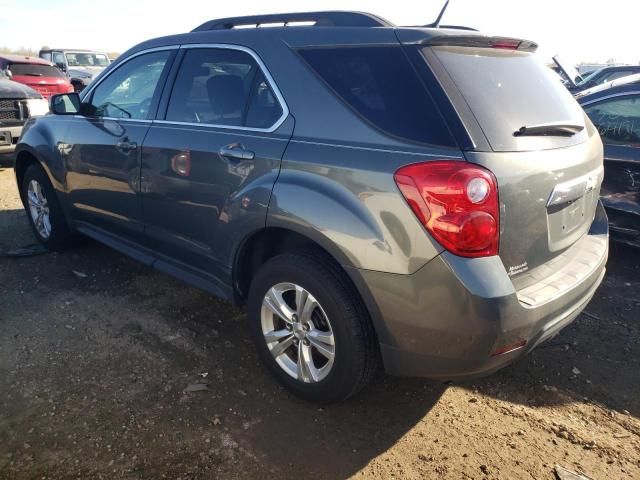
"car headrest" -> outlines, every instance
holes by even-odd
[[[215,113],[222,115],[229,114],[240,111],[244,105],[244,99],[245,95],[243,83],[241,77],[234,75],[217,75],[212,77],[208,80],[206,85],[210,103]]]

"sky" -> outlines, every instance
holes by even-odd
[[[190,30],[209,19],[252,14],[323,10],[356,10],[374,13],[398,25],[426,24],[434,20],[445,0],[367,0],[335,0],[299,1],[287,0],[254,1],[184,0],[165,2],[158,0],[0,0],[0,46],[12,48],[26,47],[38,49],[42,46],[93,49],[112,52],[121,52],[146,39]],[[573,62],[603,62],[612,58],[619,62],[639,64],[640,50],[636,34],[640,9],[640,0],[576,1],[558,0],[452,0],[442,22],[470,26],[489,34],[512,36],[532,40],[540,44],[539,53],[547,60],[556,53]]]

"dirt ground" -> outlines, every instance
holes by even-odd
[[[90,241],[68,252],[20,258],[3,258],[1,252],[34,243],[17,195],[10,162],[0,159],[0,479],[114,478],[141,479],[277,478],[358,478],[553,479],[556,464],[596,479],[640,479],[640,251],[613,246],[605,281],[585,313],[565,331],[515,365],[475,383],[447,386],[420,379],[392,378],[381,374],[375,384],[347,403],[320,408],[292,397],[277,385],[258,361],[248,337],[244,312]]]

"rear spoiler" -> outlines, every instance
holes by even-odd
[[[439,35],[424,40],[418,43],[427,46],[455,46],[481,48],[488,48],[512,50],[531,52],[535,52],[539,46],[532,41],[508,37],[500,37],[477,35],[469,34],[471,35]]]

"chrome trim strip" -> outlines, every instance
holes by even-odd
[[[173,45],[169,46],[165,46],[152,48],[140,51],[133,54],[125,59],[114,68],[101,78],[93,85],[88,89],[87,93],[81,96],[81,101],[90,96],[97,87],[107,78],[114,72],[122,66],[131,60],[141,55],[158,51],[173,50],[179,49],[179,45]]]
[[[550,195],[547,203],[547,207],[566,203],[575,200],[581,197],[586,193],[596,188],[604,174],[604,169],[601,167],[597,169],[579,177],[556,185]]]
[[[92,120],[110,120],[120,122],[141,123],[150,124],[154,122],[152,120],[144,119],[123,118],[109,117],[102,117],[94,116],[96,117],[91,117],[80,115],[73,115],[73,118],[77,119]]]
[[[97,82],[81,99],[88,98],[99,85],[114,72],[123,65],[132,59],[144,54],[166,50],[212,48],[224,49],[241,51],[250,55],[261,70],[264,76],[280,105],[283,112],[280,118],[270,128],[261,128],[225,125],[202,123],[184,122],[163,120],[151,120],[117,119],[106,117],[101,118],[114,120],[137,121],[170,125],[178,125],[210,127],[255,132],[271,133],[279,128],[289,115],[289,110],[285,100],[265,64],[255,52],[249,48],[244,46],[232,44],[206,44],[193,44],[175,45],[159,47],[143,50],[132,55],[124,60],[115,68]]]
[[[281,117],[269,128],[261,128],[223,125],[185,122],[169,122],[175,124],[184,124],[192,126],[196,125],[227,129],[241,130],[257,132],[264,132],[269,133],[273,132],[279,128],[289,115],[289,110],[285,100],[275,82],[267,67],[258,55],[251,49],[244,46],[232,44],[206,44],[185,44],[180,46],[180,49],[208,49],[215,48],[241,51],[250,55],[258,65],[281,107],[282,111]],[[165,120],[159,120],[156,122],[168,122]]]

